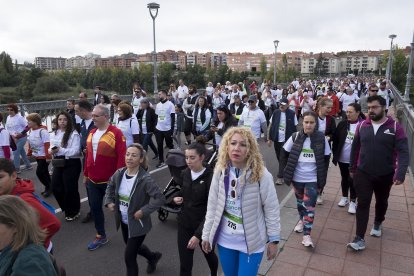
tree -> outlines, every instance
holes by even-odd
[[[191,65],[187,67],[187,73],[185,74],[184,81],[189,84],[193,84],[198,88],[204,87],[206,86],[206,82],[204,78],[205,77],[204,75],[206,71],[206,68],[198,64],[194,65]]]
[[[392,73],[391,79],[393,84],[401,91],[405,90],[406,79],[408,70],[408,65],[409,59],[407,59],[404,53],[403,49],[399,48],[398,45],[397,45],[393,52]]]
[[[170,83],[175,83],[174,75],[176,68],[174,64],[172,63],[166,62],[162,62],[158,67],[158,86],[161,88],[168,88]]]
[[[33,92],[33,94],[37,95],[41,95],[55,93],[60,93],[65,92],[69,90],[69,87],[67,83],[62,79],[56,76],[52,75],[50,76],[46,76],[42,77],[37,80],[35,88]]]
[[[260,63],[260,68],[262,81],[264,79],[267,73],[267,64],[266,60],[264,56],[262,56]]]
[[[45,72],[41,69],[37,68],[33,68],[31,69],[22,71],[22,78],[20,83],[16,90],[18,92],[18,96],[23,99],[27,100],[31,100],[36,83],[39,78],[45,75]]]
[[[15,76],[13,68],[13,63],[11,57],[7,53],[3,51],[0,55],[0,87],[3,86],[11,86],[13,85],[15,80]]]

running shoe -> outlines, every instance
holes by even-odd
[[[304,228],[303,223],[303,221],[301,220],[300,219],[294,229],[295,232],[298,233],[302,233],[303,231],[303,226]]]
[[[352,214],[356,214],[356,212],[357,204],[355,202],[351,201],[349,204],[348,211],[348,213]]]
[[[22,168],[22,171],[26,171],[34,169],[32,168],[34,167],[30,165],[30,166]]]
[[[381,237],[382,233],[382,227],[381,223],[374,223],[373,227],[370,232],[370,235],[374,237]]]
[[[152,274],[156,269],[157,264],[161,258],[162,257],[162,253],[158,252],[154,252],[153,259],[149,261],[148,262],[147,271],[146,269],[147,274]]]
[[[88,250],[93,251],[108,243],[109,240],[105,237],[107,236],[96,235],[96,236],[95,240],[89,243],[88,246]]]
[[[319,205],[323,205],[323,200],[321,195],[318,195],[316,203]]]
[[[276,183],[276,185],[283,185],[283,178],[277,178]]]
[[[167,165],[163,162],[159,162],[157,166],[155,167],[157,168],[161,168]]]
[[[352,242],[347,244],[347,247],[351,248],[356,251],[364,250],[366,248],[365,244],[365,240],[358,236],[356,236]]]
[[[312,247],[313,249],[314,245],[310,236],[311,235],[304,235],[303,237],[302,244],[306,247]]]
[[[349,201],[347,197],[342,197],[338,204],[339,207],[345,207],[349,202]]]
[[[66,216],[65,219],[66,221],[70,222],[75,220],[79,218],[80,217],[80,213],[79,211],[76,215],[72,216]]]

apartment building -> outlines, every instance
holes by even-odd
[[[61,57],[55,58],[57,57],[35,57],[35,67],[38,68],[48,70],[52,70],[65,69],[65,67],[66,59]]]
[[[66,69],[70,70],[76,68],[89,70],[95,67],[95,59],[101,58],[101,56],[96,54],[90,53],[84,56],[79,56],[73,57],[66,59],[65,66]]]

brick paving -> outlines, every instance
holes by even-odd
[[[375,198],[373,198],[367,232],[366,241],[367,248],[363,251],[357,252],[347,248],[346,244],[352,240],[355,234],[355,215],[348,214],[347,207],[342,208],[337,205],[341,197],[340,178],[339,168],[332,165],[329,169],[327,183],[323,196],[324,204],[316,207],[314,227],[311,235],[315,245],[314,249],[305,248],[301,243],[303,234],[292,232],[283,246],[276,260],[266,275],[272,276],[281,275],[361,275],[365,276],[378,275],[414,275],[414,190],[412,181],[408,173],[403,185],[393,187],[390,194],[388,211],[383,226],[383,235],[379,238],[368,236],[373,223]]]

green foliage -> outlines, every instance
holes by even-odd
[[[168,91],[169,84],[174,83],[176,83],[178,80],[175,79],[175,74],[176,67],[174,64],[166,62],[162,62],[158,67],[158,87],[160,88],[167,89]]]
[[[260,63],[261,78],[264,79],[267,73],[267,65],[266,60],[264,56],[262,56]]]
[[[42,95],[54,93],[60,93],[65,92],[69,90],[69,86],[68,85],[64,80],[59,77],[52,75],[51,76],[47,76],[41,77],[37,80],[35,88],[33,92],[34,95]]]
[[[397,45],[396,48],[393,53],[392,72],[392,74],[391,79],[393,84],[402,91],[404,91],[407,77],[409,59],[407,59],[404,53],[403,49],[399,49]]]
[[[16,75],[13,68],[13,63],[11,57],[7,53],[3,51],[0,55],[0,87],[9,86],[11,86],[15,84],[16,79]]]

